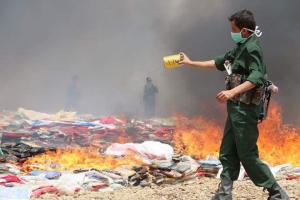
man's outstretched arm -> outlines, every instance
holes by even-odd
[[[179,64],[184,64],[192,67],[203,68],[216,68],[216,65],[214,60],[202,61],[194,61],[190,60],[190,58],[184,53],[180,53],[181,57],[181,61],[180,59]]]

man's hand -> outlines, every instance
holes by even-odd
[[[222,92],[218,93],[216,97],[219,102],[223,103],[227,102],[227,100],[231,99],[236,95],[233,90],[223,90],[225,91],[220,91]]]
[[[177,63],[182,64],[187,64],[188,65],[192,63],[192,61],[190,59],[185,53],[181,52],[180,55],[180,61]]]

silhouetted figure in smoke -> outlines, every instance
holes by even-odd
[[[157,92],[158,94],[158,90],[156,86],[152,83],[152,79],[149,77],[146,78],[146,83],[144,87],[144,93],[143,97],[144,105],[145,116],[148,117],[153,117],[155,113],[156,95]]]
[[[79,82],[79,78],[76,74],[75,76],[73,76],[71,81],[68,87],[67,92],[66,102],[65,109],[67,111],[78,111],[78,108],[80,96],[80,92],[78,86]]]

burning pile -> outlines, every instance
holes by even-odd
[[[260,136],[259,137],[258,143],[260,154],[260,158],[272,165],[276,165],[284,163],[289,163],[296,166],[300,166],[300,154],[298,149],[300,146],[300,129],[291,125],[283,123],[280,107],[276,104],[273,104],[269,111],[268,118],[259,125]],[[183,154],[189,155],[199,159],[205,158],[208,155],[218,155],[219,148],[222,136],[222,128],[218,123],[207,120],[201,117],[194,119],[190,119],[180,116],[182,117],[178,117],[178,126],[174,137],[175,147]]]
[[[74,113],[62,112],[52,115],[45,114],[23,109],[19,109],[16,113],[6,112],[0,113],[0,128],[2,135],[2,142],[1,147],[4,154],[0,166],[1,178],[0,184],[4,186],[16,186],[7,190],[23,190],[15,193],[29,196],[38,196],[44,193],[73,193],[80,190],[103,191],[129,186],[147,186],[154,184],[176,183],[204,176],[211,177],[216,177],[222,166],[217,158],[220,143],[222,136],[222,127],[219,123],[200,117],[192,119],[182,116],[177,116],[167,119],[157,119],[141,120],[111,117],[95,118],[88,116],[78,116]],[[300,144],[300,132],[298,128],[283,123],[279,106],[274,104],[270,110],[268,119],[259,125],[260,133],[259,145],[261,158],[272,166],[280,164],[285,164],[271,168],[274,173],[279,177],[290,179],[300,177],[300,169],[295,167],[300,165],[300,154],[297,148]],[[242,169],[240,178],[247,177]]]
[[[92,169],[106,170],[110,169],[114,169],[121,166],[133,166],[138,165],[143,163],[140,160],[134,157],[129,155],[118,159],[114,157],[110,156],[104,156],[99,153],[97,149],[93,148],[71,148],[67,147],[66,149],[59,149],[55,151],[49,151],[44,154],[40,154],[29,159],[23,163],[23,171],[42,170],[52,170],[67,171],[87,168]]]

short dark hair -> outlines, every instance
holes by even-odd
[[[235,21],[234,22],[238,28],[242,29],[243,28],[247,28],[251,30],[255,30],[256,24],[253,13],[251,11],[244,9],[246,10],[242,10],[235,13],[228,18],[230,22],[231,21]]]

